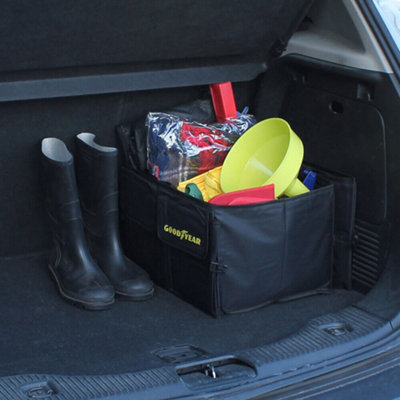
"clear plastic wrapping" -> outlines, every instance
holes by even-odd
[[[147,114],[146,125],[148,129],[148,167],[150,172],[160,180],[168,182],[176,186],[180,182],[188,179],[221,165],[230,149],[237,139],[248,129],[256,123],[255,116],[248,114],[242,114],[235,118],[229,118],[224,123],[204,124],[196,122],[189,122],[171,114],[157,112]]]

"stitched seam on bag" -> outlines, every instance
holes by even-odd
[[[172,265],[172,259],[171,250],[170,246],[163,244],[163,249],[165,256],[166,263],[165,268],[165,272],[167,286],[170,290],[175,287],[174,282],[174,277]]]
[[[210,239],[208,245],[209,246],[208,250],[210,254],[214,249],[215,253],[210,259],[210,271],[212,268],[212,263],[219,263],[219,245],[221,225],[220,221],[216,218],[215,214],[212,210],[209,215],[210,221],[213,221],[209,225],[209,233]],[[222,316],[224,312],[222,307],[221,292],[221,286],[219,277],[219,273],[216,271],[211,271],[212,277],[212,296],[213,294],[212,308],[214,308],[214,315],[218,318]],[[215,249],[210,248],[212,240],[212,236],[211,229],[213,229],[214,239],[214,243]]]
[[[287,261],[287,222],[286,213],[287,215],[286,208],[286,203],[283,203],[283,224],[284,228],[283,237],[283,252],[281,264],[281,272],[280,287],[280,291],[282,291],[285,273]]]

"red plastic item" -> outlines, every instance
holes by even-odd
[[[241,205],[248,204],[257,203],[275,200],[274,184],[264,186],[220,194],[216,196],[209,200],[209,203],[217,205]]]
[[[235,99],[231,82],[223,82],[223,83],[210,84],[210,90],[212,98],[214,109],[216,116],[217,122],[224,122],[226,118],[237,117],[237,111]]]

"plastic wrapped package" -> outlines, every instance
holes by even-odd
[[[151,173],[160,180],[168,182],[175,186],[180,182],[188,179],[221,165],[230,149],[237,139],[248,129],[256,123],[255,117],[248,114],[240,115],[236,118],[229,118],[224,123],[206,124],[195,122],[189,122],[174,115],[160,112],[149,113],[146,119],[146,126],[148,130],[148,168]]]

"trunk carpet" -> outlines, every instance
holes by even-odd
[[[330,295],[320,295],[268,306],[258,310],[238,315],[226,316],[218,320],[189,305],[163,289],[157,288],[153,299],[138,303],[117,301],[111,310],[100,312],[91,312],[72,306],[61,299],[47,269],[46,256],[39,255],[22,258],[9,258],[0,260],[0,376],[29,373],[70,374],[100,374],[129,372],[162,366],[166,362],[151,353],[166,346],[192,345],[200,348],[211,354],[216,355],[269,343],[293,333],[300,328],[310,319],[326,313],[333,312],[361,299],[361,295],[355,292],[339,290]]]

